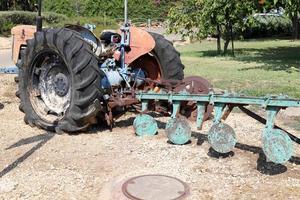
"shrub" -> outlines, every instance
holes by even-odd
[[[264,16],[258,15],[260,16],[254,16],[250,18],[247,19],[248,26],[247,27],[243,32],[243,37],[247,39],[250,38],[254,38],[273,37],[282,37],[291,36],[292,34],[292,24],[291,20],[287,17],[286,16],[262,15]]]
[[[3,11],[1,12],[0,13],[0,35],[9,35],[10,33],[11,28],[17,25],[21,24],[30,25],[34,25],[36,22],[36,16],[37,16],[36,12],[18,11]],[[59,21],[63,21],[67,20],[67,17],[63,15],[49,12],[47,12],[42,14],[45,24],[53,24],[61,22]]]
[[[110,18],[106,17],[71,17],[66,20],[56,24],[52,24],[51,27],[62,27],[67,24],[77,24],[83,26],[86,24],[91,24],[96,25],[96,29],[94,30],[94,34],[97,36],[99,36],[101,32],[105,29],[116,29],[119,27],[116,21]]]

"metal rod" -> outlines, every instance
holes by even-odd
[[[128,23],[128,0],[124,0],[124,14],[125,18],[124,16],[124,21],[125,27]]]
[[[42,4],[42,0],[38,0],[38,16],[41,16]]]
[[[239,107],[241,110],[242,111],[246,114],[252,118],[265,125],[266,125],[267,121],[266,119],[253,112],[246,108],[242,106],[239,106]],[[290,133],[284,129],[276,125],[274,127],[275,129],[279,129],[287,133],[288,135],[291,139],[293,141],[296,143],[300,144],[300,138],[299,138],[294,135]]]
[[[249,97],[233,95],[213,94],[204,95],[194,94],[178,94],[170,93],[166,94],[156,93],[138,93],[137,98],[141,100],[165,100],[170,102],[177,101],[189,101],[204,102],[208,102],[212,104],[217,103],[229,104],[244,105],[259,105],[265,107],[269,106],[282,107],[282,108],[289,107],[300,107],[300,99],[290,99],[283,97]]]
[[[36,19],[36,23],[37,31],[40,32],[42,31],[42,18],[41,14],[42,10],[42,0],[38,0],[38,15]]]

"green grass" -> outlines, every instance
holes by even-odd
[[[216,42],[212,42],[206,41],[179,47],[178,48],[182,55],[182,60],[186,67],[185,72],[186,75],[199,75],[206,78],[217,88],[247,95],[255,96],[276,95],[284,94],[291,97],[300,98],[300,41],[278,40],[263,40],[241,41],[235,42],[236,56],[232,57],[217,56],[216,51]]]

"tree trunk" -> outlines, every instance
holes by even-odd
[[[232,24],[230,22],[230,31],[231,35],[232,49],[232,55],[234,58],[235,54],[234,41],[233,28]]]
[[[230,19],[229,10],[227,9],[225,13],[225,21],[226,19],[225,28],[225,36],[224,51],[224,55],[227,55],[228,48],[231,38],[231,23]]]
[[[231,37],[231,30],[230,25],[228,22],[225,27],[225,36],[224,51],[224,55],[227,55],[228,49],[229,43],[230,45]]]
[[[228,49],[228,47],[230,43],[230,37],[226,37],[226,39],[224,45],[224,55],[227,55]]]
[[[222,54],[221,53],[221,34],[220,25],[218,25],[217,28],[217,47],[218,55]]]
[[[298,16],[294,16],[292,20],[293,22],[293,37],[295,40],[300,39],[300,29],[299,20]]]

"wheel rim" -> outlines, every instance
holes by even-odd
[[[131,64],[132,67],[135,68],[141,68],[146,73],[146,77],[151,79],[154,80],[160,80],[162,76],[162,69],[159,62],[158,58],[154,55],[156,54],[145,54]]]
[[[70,73],[65,63],[58,53],[51,50],[47,50],[38,54],[35,58],[32,63],[31,72],[31,83],[29,89],[30,100],[33,107],[37,114],[43,119],[51,123],[53,123],[55,120],[63,118],[70,105],[71,97],[71,82]]]

